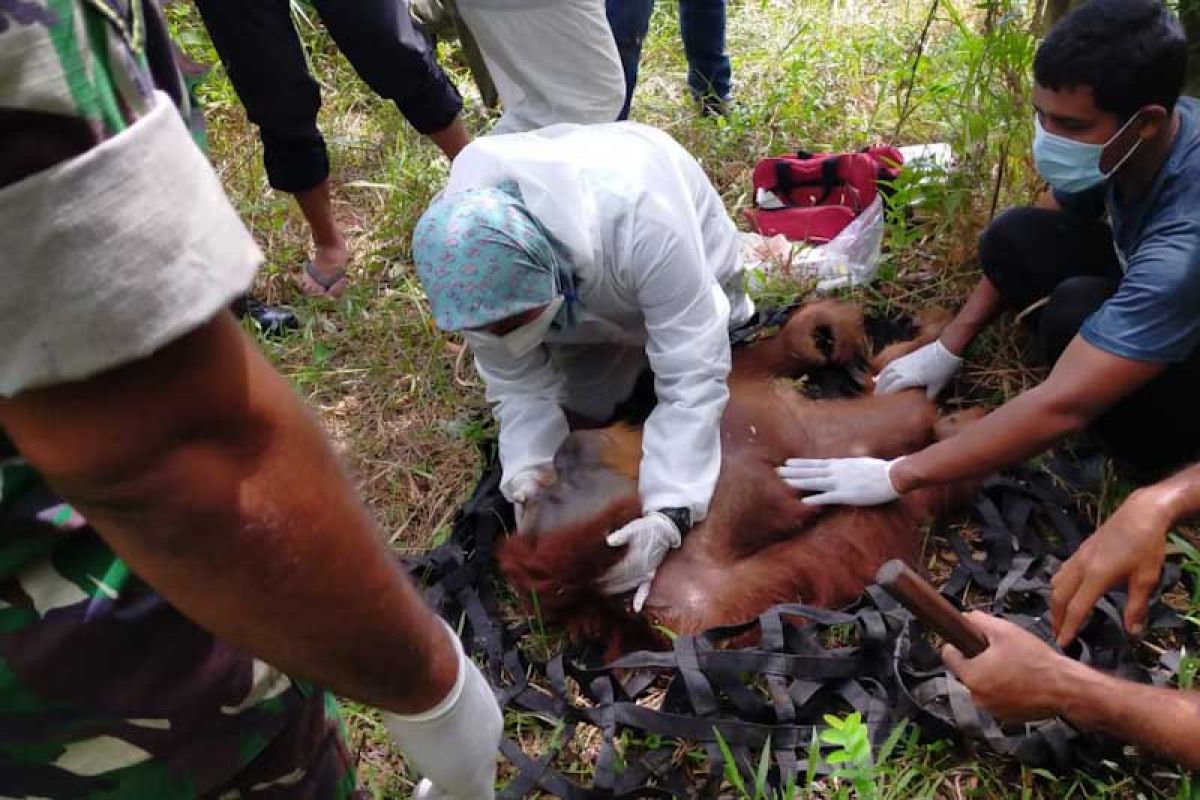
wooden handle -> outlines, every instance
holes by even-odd
[[[910,611],[929,628],[960,650],[966,657],[971,658],[983,652],[988,646],[986,638],[949,602],[928,583],[898,558],[884,564],[877,572],[876,582]]]

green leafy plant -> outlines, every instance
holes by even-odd
[[[898,725],[873,755],[868,728],[858,712],[843,717],[824,716],[829,728],[814,734],[807,753],[807,769],[802,776],[790,775],[780,788],[771,788],[768,783],[771,747],[769,739],[764,746],[753,772],[749,772],[750,764],[739,765],[731,749],[716,730],[717,740],[723,759],[723,777],[736,800],[806,800],[820,798],[867,800],[908,800],[934,797],[941,782],[936,767],[944,759],[949,746],[947,742],[921,742],[919,730],[906,724]],[[834,748],[826,755],[822,755],[822,746]],[[819,777],[828,772],[828,781]]]
[[[1194,624],[1200,627],[1200,581],[1200,549],[1176,533],[1172,533],[1168,539],[1168,554],[1182,556],[1181,566],[1184,572],[1189,574],[1193,579],[1193,588],[1189,603],[1187,618]]]
[[[732,752],[719,730],[713,729],[724,761],[723,771],[726,781],[737,791],[739,800],[792,800],[798,796],[794,775],[789,777],[784,787],[778,790],[771,790],[769,786],[769,778],[771,747],[770,736],[766,741],[760,754],[753,776],[753,783],[748,785],[743,777]]]
[[[824,758],[827,763],[835,766],[833,777],[847,782],[859,798],[877,798],[879,794],[876,781],[877,773],[873,760],[868,728],[863,722],[860,712],[854,712],[843,719],[829,714],[823,718],[830,727],[820,734],[821,742],[838,747]],[[848,786],[838,786],[837,798],[851,797]]]

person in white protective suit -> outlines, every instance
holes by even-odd
[[[629,550],[605,577],[604,590],[613,594],[635,590],[634,607],[640,611],[659,563],[689,528],[705,517],[720,469],[719,425],[728,397],[726,382],[731,363],[728,329],[749,320],[754,307],[744,292],[736,229],[699,164],[667,134],[633,122],[592,126],[556,125],[536,132],[488,137],[465,147],[454,163],[447,188],[422,215],[414,234],[414,261],[440,329],[464,333],[500,427],[501,490],[518,510],[554,479],[552,459],[569,432],[568,412],[595,421],[607,420],[647,366],[653,373],[657,404],[645,424],[639,488],[645,515],[608,536],[608,544]]]
[[[532,130],[556,123],[606,123],[618,120],[625,97],[625,74],[606,13],[604,0],[456,0],[457,11],[474,37],[505,111],[491,133],[504,134]]]

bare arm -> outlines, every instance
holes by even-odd
[[[1168,528],[1187,519],[1200,515],[1200,464],[1195,464],[1156,484],[1136,492],[1135,495],[1144,494],[1152,498],[1155,503],[1160,506],[1169,519]]]
[[[441,130],[430,133],[429,137],[434,144],[438,146],[447,158],[452,161],[464,147],[470,143],[471,138],[460,116],[456,116],[449,126]]]
[[[1190,769],[1200,768],[1200,696],[1193,692],[1143,685],[1104,674],[1067,658],[1060,680],[1056,682],[1054,702],[1061,716],[1084,728],[1103,731],[1117,738],[1151,750]]]
[[[1018,722],[1061,716],[1084,728],[1100,730],[1123,740],[1154,751],[1192,769],[1200,767],[1200,695],[1191,692],[1148,686],[1106,675],[1058,653],[1036,637],[1009,622],[977,611],[966,616],[987,636],[989,647],[976,657],[967,660],[953,645],[942,646],[943,660],[970,690],[974,701],[1002,720]]]
[[[321,431],[287,384],[260,356],[229,315],[224,314],[148,358],[80,383],[26,392],[0,403],[0,426],[64,498],[76,506],[129,566],[189,617],[218,636],[295,675],[311,679],[349,697],[404,714],[428,710],[450,691],[457,672],[457,653],[377,535]]]
[[[942,345],[953,354],[960,357],[977,335],[1001,313],[1002,306],[999,294],[991,280],[985,276],[980,281],[956,316],[943,332],[940,338]],[[1047,189],[1040,194],[1034,203],[1034,207],[1049,210],[1062,211],[1051,190]]]
[[[903,493],[916,488],[986,475],[999,468],[1016,463],[1047,448],[1062,437],[1080,430],[1104,411],[1162,372],[1163,365],[1125,359],[1100,350],[1076,336],[1043,383],[1015,398],[950,440],[938,443],[898,462],[891,468],[890,477],[896,491]]]
[[[943,332],[940,338],[942,344],[949,352],[960,357],[977,335],[998,316],[1002,309],[1000,297],[993,283],[985,276],[979,282],[962,308]]]

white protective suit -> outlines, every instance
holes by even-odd
[[[504,134],[532,130],[559,123],[607,123],[616,120],[624,103],[625,80],[621,62],[607,17],[604,0],[457,0],[458,12],[473,35],[499,95],[505,113],[491,133]]]
[[[544,345],[517,359],[470,331],[465,332],[499,424],[504,493],[511,498],[512,480],[526,469],[550,463],[569,431],[563,407],[595,419],[605,419],[628,394],[647,362],[654,374],[658,404],[645,425],[639,490],[645,510],[685,506],[697,522],[705,516],[720,469],[720,419],[728,398],[726,380],[731,364],[728,328],[748,320],[754,309],[742,289],[737,232],[701,166],[666,133],[629,122],[589,126],[557,125],[534,132],[482,138],[465,148],[454,161],[446,194],[515,180],[530,211],[566,249],[575,275],[580,307],[578,324],[548,333]]]

